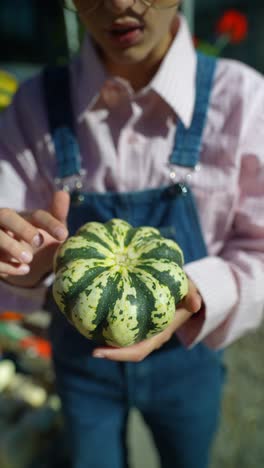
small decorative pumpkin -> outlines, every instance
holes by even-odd
[[[75,235],[67,239],[58,249],[54,263],[55,279],[53,287],[54,298],[60,310],[67,318],[84,336],[99,343],[122,347],[130,345],[152,336],[164,330],[171,322],[175,316],[176,304],[187,294],[188,284],[187,277],[182,269],[183,261],[183,253],[175,241],[161,237],[158,229],[151,227],[142,227],[134,228],[124,220],[113,219],[104,224],[97,222],[89,222],[80,228]]]

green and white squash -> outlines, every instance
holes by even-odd
[[[183,269],[183,254],[177,243],[161,236],[159,230],[151,227],[142,227],[134,228],[124,220],[113,219],[106,223],[90,222],[81,227],[74,236],[67,239],[59,248],[56,254],[54,265],[55,277],[53,288],[54,298],[60,310],[81,334],[92,340],[114,346],[127,346],[152,336],[164,330],[171,322],[175,316],[176,304],[187,294],[188,282]]]

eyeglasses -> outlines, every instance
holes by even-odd
[[[179,6],[180,2],[180,0],[134,0],[135,2],[138,1],[146,7],[149,8],[153,8],[158,10],[167,9],[173,8]],[[87,7],[85,6],[82,10],[86,12],[92,12],[98,8],[102,0],[86,0]],[[61,0],[61,2],[64,8],[71,11],[76,12],[77,12],[77,9],[73,0]]]

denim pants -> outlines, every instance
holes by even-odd
[[[127,459],[126,426],[129,410],[133,407],[138,409],[152,432],[155,444],[159,453],[162,468],[204,468],[208,466],[210,448],[218,423],[224,373],[219,354],[208,350],[202,343],[188,351],[179,344],[176,339],[160,350],[156,351],[144,361],[137,363],[120,363],[94,358],[90,355],[76,352],[80,347],[80,337],[75,333],[70,348],[75,348],[76,359],[58,356],[54,358],[58,389],[63,403],[66,431],[74,468],[127,468]]]

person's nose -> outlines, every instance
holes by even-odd
[[[105,6],[112,12],[116,14],[118,14],[122,13],[132,6],[134,5],[136,0],[105,0]]]

